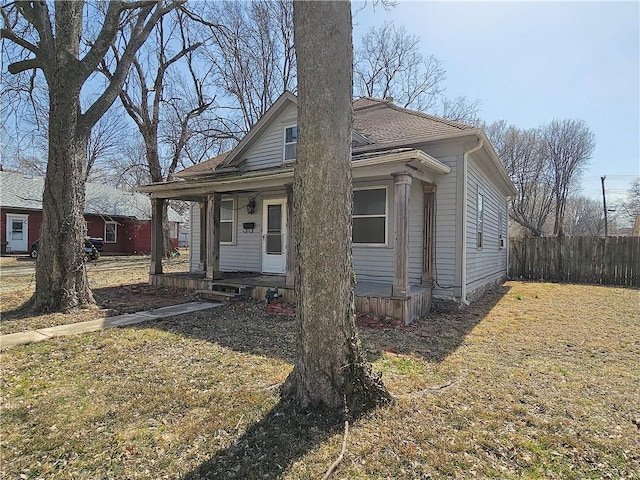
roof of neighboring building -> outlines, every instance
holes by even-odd
[[[85,194],[85,214],[91,214],[112,217],[125,217],[148,221],[151,217],[151,202],[148,196],[135,192],[127,192],[108,185],[95,182],[87,182]],[[44,189],[44,177],[32,176],[17,172],[0,171],[0,206],[7,208],[42,210],[42,197]],[[175,222],[185,222],[186,220],[173,209],[169,207],[169,220]]]

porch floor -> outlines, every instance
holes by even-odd
[[[421,285],[411,285],[411,291],[408,299],[400,299],[392,296],[392,283],[358,281],[355,286],[355,296],[356,310],[362,313],[370,313],[393,316],[403,318],[406,324],[414,319],[427,314],[430,308],[431,300],[431,289]],[[150,284],[197,289],[210,290],[212,283],[222,283],[232,285],[254,287],[254,298],[263,299],[267,288],[274,288],[279,290],[284,301],[291,302],[295,301],[293,288],[285,286],[285,276],[255,273],[223,272],[220,278],[212,282],[206,278],[204,273],[192,272],[162,274],[150,275]]]
[[[285,275],[229,272],[222,272],[222,278],[216,280],[216,282],[238,285],[260,286],[274,288],[285,288]],[[392,283],[383,283],[362,281],[358,281],[355,286],[355,295],[380,298],[392,298]],[[205,273],[189,272],[178,273],[162,274],[162,277],[176,277],[185,279],[190,278],[196,280],[205,280]],[[411,294],[418,293],[423,293],[427,291],[427,287],[420,285],[411,285]]]

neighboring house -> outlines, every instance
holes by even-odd
[[[104,238],[104,254],[120,254],[149,253],[151,249],[151,203],[149,197],[143,194],[126,192],[107,185],[87,181],[86,188],[85,211],[84,215],[87,225],[87,236]],[[42,200],[44,185],[44,178],[31,176],[16,172],[0,171],[0,186],[1,238],[4,252],[17,253],[28,252],[32,244],[39,238],[42,221]],[[176,247],[179,224],[187,221],[170,208],[169,210],[170,226]]]
[[[357,277],[356,306],[358,310],[402,317],[408,322],[428,312],[432,298],[464,304],[505,279],[507,274],[508,236],[507,201],[516,191],[485,133],[477,128],[398,107],[390,100],[363,98],[354,101],[354,131],[352,137],[353,207],[353,266]],[[239,144],[231,151],[178,173],[179,180],[140,188],[158,200],[174,198],[192,201],[190,216],[190,271],[194,276],[203,271],[205,280],[199,286],[213,289],[223,272],[256,272],[280,275],[284,278],[283,287],[291,289],[294,283],[295,254],[292,250],[292,188],[297,138],[297,98],[288,92],[281,96]],[[157,261],[152,267],[151,283],[160,283],[161,264]]]

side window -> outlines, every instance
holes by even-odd
[[[105,222],[104,239],[104,243],[117,243],[117,222]]]
[[[284,162],[293,161],[297,158],[297,150],[298,130],[298,126],[294,126],[285,128],[284,143]]]
[[[478,191],[477,202],[477,209],[476,240],[476,244],[477,248],[483,248],[483,241],[484,219],[484,198],[482,194]]]
[[[228,200],[222,200],[220,206],[220,244],[232,244],[234,235],[234,208],[235,204],[233,198]]]
[[[380,188],[361,190],[355,190],[353,194],[353,221],[352,236],[353,244],[386,245],[387,215],[387,191],[384,187]]]
[[[505,213],[503,210],[504,207],[501,207],[498,216],[498,245],[500,249],[505,248],[505,243],[506,243],[504,230],[505,222]]]

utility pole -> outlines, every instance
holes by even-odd
[[[603,201],[604,219],[604,229],[605,233],[604,234],[606,238],[608,235],[608,230],[607,209],[606,203],[605,188],[605,182],[606,176],[601,176],[602,190]]]

